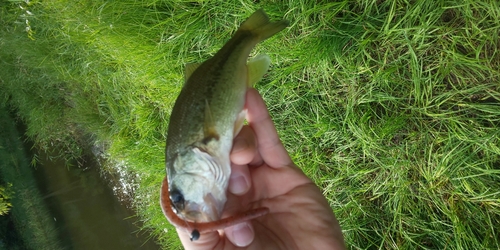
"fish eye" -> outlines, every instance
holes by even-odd
[[[182,194],[179,190],[175,189],[174,189],[170,191],[170,199],[173,206],[176,210],[183,210],[184,208],[184,198]]]

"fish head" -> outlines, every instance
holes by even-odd
[[[208,222],[220,219],[227,198],[225,192],[227,185],[229,173],[222,177],[224,171],[220,171],[225,168],[221,163],[220,159],[198,148],[192,148],[178,155],[173,163],[174,171],[169,179],[169,192],[171,204],[174,210],[180,217],[190,221],[201,222]]]

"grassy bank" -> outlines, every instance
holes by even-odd
[[[58,240],[58,235],[54,224],[46,206],[38,190],[34,176],[20,138],[15,127],[15,124],[4,107],[0,107],[0,174],[1,182],[10,183],[12,209],[9,214],[14,225],[14,228],[7,226],[1,230],[7,235],[3,235],[0,239],[0,248],[11,249],[62,249]],[[16,233],[10,231],[15,229]]]
[[[85,145],[95,140],[106,143],[111,159],[126,161],[130,170],[142,176],[135,200],[137,211],[161,243],[172,248],[179,245],[175,234],[164,218],[158,205],[159,186],[164,174],[164,138],[172,105],[183,83],[183,64],[207,59],[219,49],[241,22],[256,9],[262,7],[274,19],[286,18],[291,21],[290,27],[256,48],[253,53],[268,53],[272,61],[271,71],[257,87],[264,97],[283,140],[297,164],[322,188],[343,228],[347,244],[353,248],[385,248],[472,249],[499,248],[500,200],[500,57],[499,49],[500,9],[498,1],[342,1],[338,2],[301,0],[284,3],[266,0],[256,4],[252,1],[124,1],[109,3],[105,1],[63,1],[2,3],[0,23],[0,101],[13,107],[28,126],[28,134],[42,149],[56,143],[65,148],[64,157],[77,157]]]

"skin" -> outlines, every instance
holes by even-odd
[[[176,230],[185,248],[198,250],[211,249],[346,249],[340,226],[327,201],[317,186],[293,163],[286,150],[281,143],[263,100],[255,89],[249,89],[246,96],[247,118],[249,125],[244,126],[235,139],[231,154],[232,172],[229,184],[229,194],[224,213],[225,217],[245,211],[265,207],[269,208],[269,214],[214,232],[202,233],[200,239],[194,242],[190,241],[190,233],[183,229]]]

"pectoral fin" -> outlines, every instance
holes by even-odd
[[[245,119],[247,112],[246,108],[239,113],[235,123],[233,133],[233,137],[235,137],[240,131],[244,124]]]
[[[207,99],[206,102],[204,118],[204,139],[201,141],[205,144],[208,144],[212,139],[219,140],[219,135],[215,128],[215,122],[212,115],[208,101]]]
[[[249,60],[247,64],[248,79],[247,81],[248,87],[252,87],[255,83],[262,79],[263,75],[267,72],[270,64],[270,59],[268,55],[264,54],[260,54],[255,57]]]

